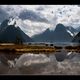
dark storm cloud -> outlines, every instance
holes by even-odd
[[[9,17],[8,13],[4,10],[1,8],[0,9],[0,22],[1,22]]]
[[[21,12],[19,16],[19,18],[21,18],[23,20],[28,19],[32,21],[40,22],[44,22],[48,23],[48,20],[42,16],[42,17],[37,13],[31,10],[25,10]]]

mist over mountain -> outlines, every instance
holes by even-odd
[[[55,30],[53,31],[54,30],[50,30],[48,29],[43,32],[43,33],[36,35],[32,36],[33,39],[38,42],[70,42],[73,38],[73,36],[70,30],[66,28],[63,24],[57,24]]]
[[[0,26],[0,42],[7,43],[14,43],[18,40],[20,40],[22,42],[32,42],[33,40],[27,35],[18,27],[15,27],[14,23],[13,25],[8,25],[9,20],[7,19],[3,21]]]

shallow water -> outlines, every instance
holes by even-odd
[[[52,53],[47,56],[48,55],[42,54],[33,54],[29,53],[21,55],[20,57],[15,60],[17,61],[5,61],[8,59],[3,58],[5,55],[3,55],[2,60],[1,58],[0,67],[0,74],[4,74],[15,75],[19,74],[24,75],[24,74],[29,75],[27,74],[35,75],[39,75],[37,74],[44,75],[42,74],[47,75],[79,75],[80,73],[80,54],[75,52],[69,52],[64,51],[60,52],[57,52],[52,54]],[[8,64],[7,66],[7,62],[9,62]]]

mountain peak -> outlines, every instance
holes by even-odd
[[[71,41],[73,37],[71,36],[69,32],[67,32],[66,27],[62,24],[57,24],[57,25],[54,31],[51,31],[49,28],[45,30],[42,34],[40,34],[33,36],[33,38],[35,41],[42,42],[70,42]]]
[[[55,31],[59,32],[60,31],[65,31],[66,29],[64,25],[60,23],[56,25]]]
[[[57,26],[65,26],[61,23],[58,23]]]
[[[48,27],[45,31],[45,32],[49,32],[50,30]]]
[[[17,38],[17,37],[23,42],[33,42],[33,40],[26,34],[18,27],[15,27],[15,23],[10,25],[8,25],[8,24],[10,20],[7,19],[3,21],[0,27],[0,42],[9,43],[10,42],[11,43],[15,43]]]

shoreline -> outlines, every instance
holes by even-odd
[[[80,46],[79,45],[75,46],[64,46],[66,47],[58,46],[53,46],[55,45],[51,46],[37,45],[33,45],[29,44],[31,45],[25,44],[10,44],[6,43],[8,44],[2,43],[4,44],[0,44],[0,52],[12,52],[17,54],[28,53],[47,53],[45,54],[49,53],[47,54],[55,52],[59,52],[63,50],[65,50],[69,52],[71,51],[72,52],[80,52]]]

